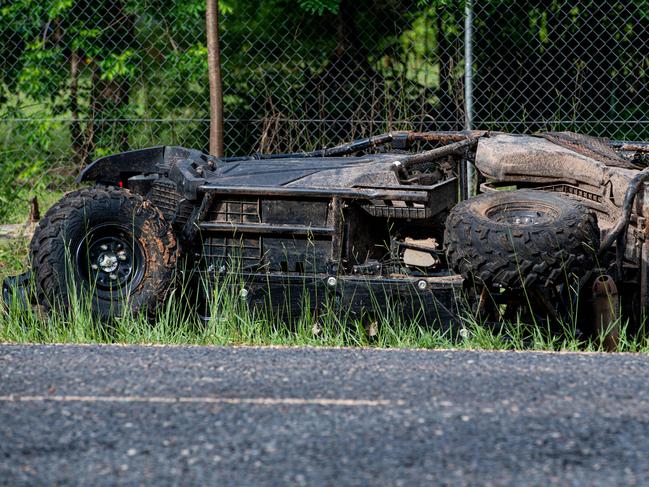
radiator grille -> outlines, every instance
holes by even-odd
[[[261,218],[259,208],[259,199],[252,200],[220,200],[216,201],[208,213],[205,221],[236,223],[261,223]]]

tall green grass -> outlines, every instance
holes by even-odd
[[[201,280],[199,285],[207,296],[208,319],[200,319],[194,296],[187,282],[181,282],[176,291],[169,294],[153,320],[143,314],[127,314],[106,324],[93,317],[89,291],[71,286],[72,294],[69,304],[48,313],[40,307],[22,307],[17,299],[0,308],[0,341],[16,343],[81,343],[243,345],[321,346],[402,348],[578,351],[603,351],[603,335],[587,338],[580,334],[577,327],[578,316],[576,312],[551,328],[546,322],[519,316],[514,320],[488,322],[471,309],[464,295],[457,295],[461,310],[460,323],[452,329],[444,331],[438,327],[424,325],[418,317],[408,318],[401,303],[390,299],[389,294],[372,296],[372,302],[367,314],[356,315],[328,300],[316,313],[307,292],[301,295],[301,313],[284,320],[288,313],[278,314],[277,307],[286,303],[269,303],[264,307],[253,308],[242,298],[241,290],[245,288],[241,270],[235,263],[229,263],[231,271],[216,281]],[[26,242],[20,242],[0,245],[0,260],[5,264],[0,276],[21,271],[26,253]],[[630,332],[628,323],[619,318],[612,326],[620,327],[619,351],[649,352],[649,339],[644,335]],[[380,306],[387,299],[387,306]]]
[[[126,314],[110,323],[103,323],[93,317],[89,295],[83,291],[73,290],[69,305],[48,313],[38,307],[22,308],[16,299],[0,311],[0,341],[15,343],[87,343],[215,345],[265,345],[404,348],[575,351],[603,351],[603,337],[585,339],[577,334],[575,324],[564,323],[561,333],[538,324],[517,321],[493,326],[479,321],[467,311],[456,329],[445,331],[424,325],[418,320],[404,320],[398,304],[387,305],[387,311],[370,322],[327,306],[317,314],[312,312],[308,302],[303,303],[303,313],[291,320],[278,319],[272,309],[250,308],[240,294],[241,286],[235,273],[210,287],[209,319],[201,320],[185,289],[181,288],[170,295],[153,320],[143,315]],[[631,336],[626,323],[622,323],[618,351],[649,352],[649,340],[643,336]]]

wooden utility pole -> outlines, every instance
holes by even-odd
[[[218,0],[206,0],[206,36],[208,55],[208,71],[210,94],[210,125],[209,148],[210,154],[219,157],[223,156],[223,136],[224,132],[223,127],[224,123],[223,104],[223,90],[221,73],[220,52],[218,29]]]

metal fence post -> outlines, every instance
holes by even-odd
[[[464,47],[465,57],[464,88],[465,130],[472,130],[473,108],[473,14],[473,0],[465,0],[465,24]],[[471,163],[466,163],[466,170],[467,193],[470,197],[475,194],[475,168]]]

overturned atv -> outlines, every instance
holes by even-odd
[[[103,319],[129,311],[154,313],[179,280],[178,263],[193,277],[201,313],[205,316],[212,288],[236,271],[241,295],[251,306],[274,306],[279,314],[299,314],[306,302],[315,310],[332,301],[356,313],[374,314],[396,301],[404,314],[444,328],[458,321],[467,295],[474,313],[488,320],[531,318],[560,320],[568,310],[580,310],[579,319],[589,326],[598,321],[610,324],[616,316],[618,289],[626,317],[641,324],[647,303],[647,250],[645,240],[645,189],[647,144],[614,142],[566,133],[521,136],[476,132],[393,132],[314,152],[222,158],[179,147],[154,147],[97,159],[80,174],[79,182],[94,184],[67,195],[49,210],[40,223],[31,242],[31,267],[39,304],[48,308],[69,302],[72,285],[89,291],[94,312]],[[466,176],[469,168],[476,167],[480,195],[471,198]],[[13,280],[4,282],[5,298],[26,279]]]

